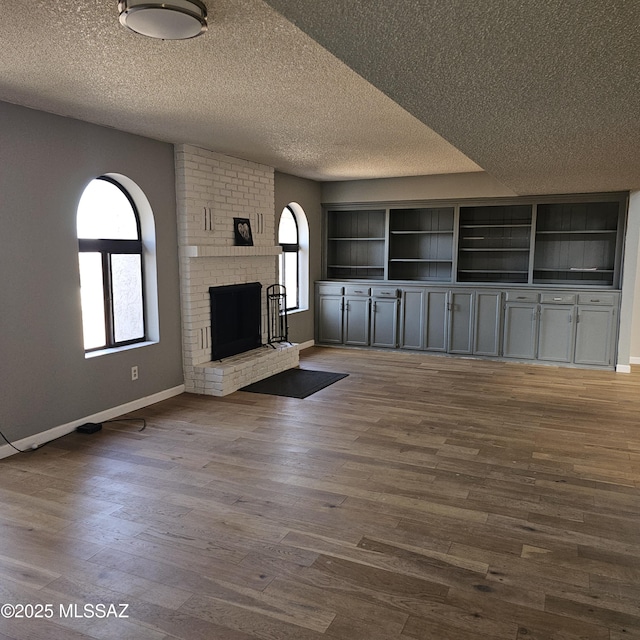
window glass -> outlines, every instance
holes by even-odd
[[[298,229],[294,215],[291,209],[287,207],[283,210],[279,227],[279,244],[298,244]]]
[[[283,283],[286,289],[286,309],[292,309],[297,308],[298,269],[298,253],[287,252],[282,254],[282,269]]]
[[[114,326],[115,342],[124,342],[144,338],[144,333],[142,283],[141,258],[140,254],[130,254],[120,255],[116,254],[111,257]]]
[[[102,273],[102,258],[100,253],[87,253],[79,253],[82,314],[84,338],[84,345],[85,351],[106,346],[106,335],[103,280]]]
[[[77,223],[78,238],[93,239],[107,238],[112,239],[138,239],[139,235],[137,219],[133,205],[123,190],[112,182],[104,179],[95,179],[89,183],[82,195],[78,208]]]

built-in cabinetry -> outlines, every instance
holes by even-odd
[[[501,352],[500,346],[503,317],[502,313],[503,297],[502,292],[491,290],[479,290],[474,293],[474,345],[473,354],[480,356],[499,356]]]
[[[538,319],[538,304],[539,293],[532,291],[507,291],[505,294],[504,315],[503,356],[521,359],[534,359],[536,355]]]
[[[452,353],[497,356],[500,350],[501,304],[502,297],[500,292],[475,290],[449,290],[442,288],[403,287],[401,291],[399,347],[407,349]]]
[[[343,344],[343,312],[344,308],[343,295],[343,286],[335,284],[321,284],[317,286],[316,309],[316,333],[317,341],[323,344]]]
[[[324,273],[328,279],[360,279],[394,281],[443,282],[463,284],[499,283],[547,286],[574,286],[618,287],[627,194],[593,194],[586,196],[551,196],[510,201],[441,203],[416,206],[381,205],[377,207],[333,206],[325,210],[326,244]]]
[[[518,292],[506,293],[503,351],[505,357],[524,359],[536,359],[550,362],[597,366],[613,366],[619,298],[619,293],[590,292],[586,293],[549,292]]]
[[[325,232],[324,273],[327,280],[317,284],[317,341],[322,344],[383,347],[599,367],[613,367],[618,323],[620,272],[627,193],[573,195],[475,201],[453,201],[338,205],[325,207]]]
[[[387,287],[373,287],[371,290],[371,318],[370,322],[371,326],[371,338],[370,342],[372,346],[377,347],[396,348],[398,344],[398,308],[399,304],[398,291],[399,290]]]
[[[322,283],[317,286],[317,341],[324,344],[341,344],[355,346],[370,346],[396,348],[398,344],[398,318],[399,294],[398,290],[390,287],[371,287],[363,285]]]
[[[617,332],[617,315],[618,299],[617,295],[605,294],[579,293],[575,320],[576,324],[574,362],[583,365],[604,365],[612,363],[615,351],[615,339]]]
[[[619,292],[594,290],[580,292],[548,289],[506,289],[491,287],[457,288],[431,285],[373,286],[366,284],[319,282],[317,286],[317,339],[319,343],[358,346],[372,346],[522,360],[536,360],[550,363],[613,368],[614,362]]]

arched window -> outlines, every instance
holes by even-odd
[[[133,199],[126,189],[113,178],[102,176],[91,181],[83,192],[77,211],[77,232],[79,243],[79,256],[82,314],[85,351],[116,347],[144,341],[146,336],[144,305],[143,248],[139,215]]]
[[[286,306],[288,312],[299,308],[300,272],[300,263],[299,259],[300,247],[300,242],[298,224],[295,214],[291,207],[287,206],[283,211],[280,220],[278,236],[278,241],[282,249],[280,257],[280,282],[286,289]]]

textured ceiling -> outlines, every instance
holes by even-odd
[[[484,171],[519,194],[640,189],[640,2],[625,0],[208,0],[211,27],[205,36],[185,42],[161,42],[138,36],[119,26],[116,0],[0,0],[0,99],[172,142],[187,142],[275,167],[279,170],[319,180],[331,180]]]
[[[627,0],[266,0],[273,6],[370,82],[517,193],[572,192],[640,188],[640,2]]]
[[[157,41],[134,34],[118,24],[117,0],[0,0],[0,99],[172,142],[193,144],[272,166],[279,170],[321,180],[478,171],[478,166],[260,0],[208,0],[210,29],[204,36],[184,42]]]

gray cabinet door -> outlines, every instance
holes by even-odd
[[[372,346],[395,348],[397,345],[397,337],[398,299],[375,299],[372,301],[371,314],[371,326],[372,338],[371,342]]]
[[[503,356],[522,359],[534,359],[536,355],[537,323],[537,304],[525,302],[507,302],[505,306],[503,344]]]
[[[577,312],[575,355],[574,362],[578,364],[599,365],[607,366],[611,365],[615,312],[613,307],[597,306],[579,306]]]
[[[425,340],[425,349],[432,351],[447,352],[447,338],[448,298],[448,292],[445,290],[426,290],[425,319],[425,327],[426,331]]]
[[[473,311],[473,292],[457,291],[450,291],[449,318],[449,338],[448,351],[452,353],[471,354],[473,349],[473,325],[472,321]]]
[[[405,288],[402,292],[400,312],[400,348],[408,349],[421,350],[425,348],[425,290],[418,288],[413,289]]]
[[[541,304],[538,342],[538,360],[561,362],[571,362],[573,358],[574,332],[575,322],[575,309],[574,305],[554,304]]]
[[[328,344],[342,344],[343,340],[343,300],[342,296],[320,295],[318,298],[318,342]]]
[[[370,314],[370,298],[366,297],[344,297],[344,344],[363,346],[369,346]]]
[[[475,299],[474,336],[474,346],[473,353],[477,355],[494,356],[498,356],[500,351],[500,340],[502,297],[502,292],[489,292],[477,291]]]

